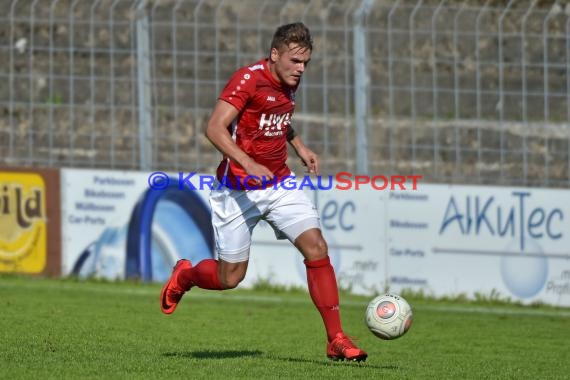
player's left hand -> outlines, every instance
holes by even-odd
[[[313,173],[317,175],[320,175],[319,168],[319,160],[318,155],[304,145],[297,150],[297,155],[299,156],[307,170],[308,173]]]

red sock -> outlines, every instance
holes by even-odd
[[[196,286],[203,289],[216,290],[222,290],[223,288],[219,280],[218,273],[218,261],[213,259],[205,259],[200,262],[189,270],[181,271],[177,279],[179,285],[185,290],[189,290],[191,287]]]
[[[337,333],[342,332],[339,308],[339,296],[334,269],[330,263],[329,256],[325,258],[313,261],[304,260],[307,270],[307,275],[309,292],[314,303],[321,315],[326,329],[328,340],[331,341]]]

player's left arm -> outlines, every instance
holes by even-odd
[[[290,125],[287,132],[287,141],[292,145],[296,152],[299,157],[307,168],[308,173],[320,174],[319,169],[319,159],[317,154],[315,153],[304,144],[300,136],[297,135],[294,130]]]

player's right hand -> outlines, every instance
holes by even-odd
[[[267,183],[273,180],[274,174],[267,167],[256,162],[251,159],[251,162],[244,166],[244,170],[249,174],[247,175],[254,177],[248,182],[249,186],[261,186],[263,182]]]

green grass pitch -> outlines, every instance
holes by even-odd
[[[363,321],[368,298],[344,294],[341,298],[341,311],[345,331],[370,354],[366,363],[331,362],[325,356],[325,336],[320,317],[306,293],[299,291],[280,292],[244,290],[211,292],[195,289],[184,297],[176,312],[170,316],[163,315],[159,308],[160,284],[109,283],[37,279],[0,275],[0,378],[11,379],[261,379],[322,379],[567,379],[570,375],[570,310],[545,307],[532,308],[509,305],[492,305],[408,299],[414,310],[414,323],[407,335],[395,341],[382,341],[368,332]]]

